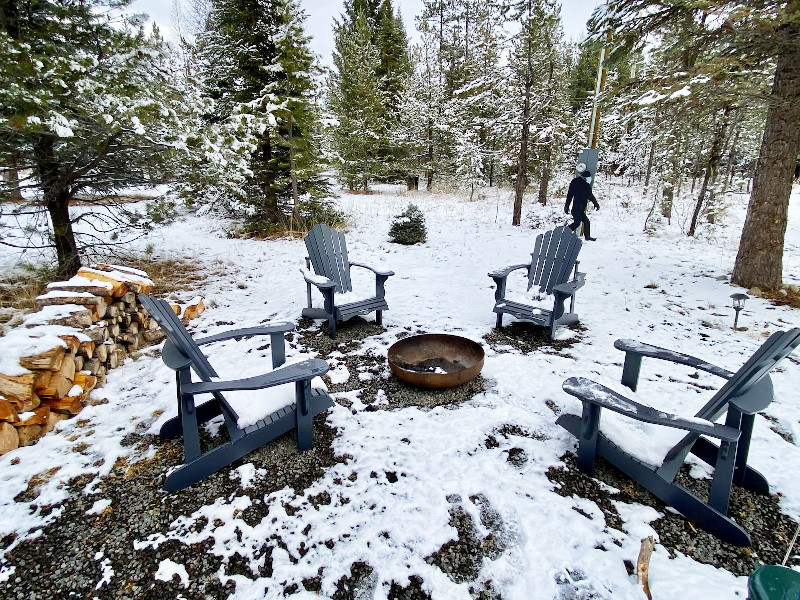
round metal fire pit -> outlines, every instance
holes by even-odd
[[[401,380],[421,387],[434,388],[447,388],[468,382],[479,374],[484,362],[484,352],[481,345],[469,339],[459,336],[443,334],[425,334],[408,337],[400,340],[388,349],[388,362],[393,373]]]

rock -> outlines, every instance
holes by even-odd
[[[757,287],[752,287],[754,288],[749,289],[747,293],[752,296],[759,297],[763,294],[761,289]]]

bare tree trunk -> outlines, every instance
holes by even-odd
[[[542,205],[547,205],[547,198],[552,169],[552,145],[547,145],[544,150],[542,172],[539,189],[538,198],[538,202]]]
[[[513,209],[512,225],[519,226],[521,222],[522,203],[524,192],[527,186],[527,160],[530,124],[530,112],[531,90],[533,84],[532,77],[533,68],[532,61],[532,43],[528,34],[527,43],[525,81],[522,117],[522,128],[515,185],[515,197]],[[532,11],[532,7],[529,2],[528,11],[530,17]]]
[[[433,134],[433,121],[429,116],[427,126],[427,137],[428,167],[426,170],[426,188],[429,192],[431,190],[434,173],[433,164],[434,153]]]
[[[780,25],[775,36],[778,52],[765,129],[755,172],[752,193],[732,277],[732,283],[748,287],[758,286],[763,289],[778,289],[782,281],[782,263],[789,202],[796,159],[800,148],[800,46],[800,24],[796,20]],[[798,0],[789,3],[797,10]]]
[[[50,216],[52,223],[53,244],[56,250],[58,265],[58,272],[61,277],[68,278],[76,274],[81,265],[80,258],[69,213],[70,191],[65,185],[55,153],[54,137],[49,136],[42,136],[35,143],[33,148],[37,168],[42,185],[44,202]]]
[[[20,189],[18,166],[19,152],[18,150],[13,150],[10,155],[9,160],[9,164],[6,170],[6,180],[8,183],[8,194],[7,199],[11,201],[19,201],[23,199]]]
[[[646,193],[650,181],[656,146],[656,142],[654,140],[651,144],[648,161],[645,180],[644,185],[644,193]]]
[[[721,119],[716,128],[711,146],[703,180],[687,236],[695,236],[698,221],[705,199],[711,177],[716,175],[715,174],[720,162],[722,147],[724,142],[728,118],[730,111],[730,107],[726,106]]]
[[[741,127],[737,127],[734,135],[732,141],[728,158],[728,162],[726,174],[723,183],[723,193],[728,191],[732,183],[733,167],[736,155],[736,151],[741,131]]]
[[[292,114],[289,112],[289,132],[288,130],[290,173],[292,194],[293,200],[293,215],[294,219],[299,219],[299,197],[297,176],[296,174],[294,158],[293,137],[293,121]]]

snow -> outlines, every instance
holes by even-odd
[[[172,581],[173,577],[177,575],[182,586],[187,588],[189,584],[189,577],[184,565],[179,564],[169,559],[164,559],[159,564],[159,568],[155,575],[155,579],[163,581]]]
[[[484,536],[477,497],[500,515],[503,550],[496,559],[483,561],[477,583],[489,581],[505,600],[586,597],[640,600],[642,589],[626,571],[624,560],[635,561],[642,537],[652,534],[653,508],[616,502],[625,530],[611,529],[592,500],[557,495],[546,475],[577,442],[556,424],[553,409],[579,415],[580,402],[560,389],[567,377],[586,377],[640,403],[671,414],[693,416],[724,381],[708,373],[645,357],[636,395],[619,383],[625,354],[613,348],[614,339],[626,338],[686,353],[735,372],[771,332],[798,325],[797,311],[753,297],[738,320],[748,331],[733,331],[732,286],[724,280],[733,268],[747,197],[734,195],[723,223],[704,227],[696,238],[686,238],[679,218],[658,224],[655,235],[641,233],[651,199],[600,177],[594,188],[604,210],[590,214],[598,241],[584,244],[580,257],[587,284],[577,293],[576,310],[585,329],[574,346],[559,352],[495,350],[484,343],[487,390],[463,404],[449,408],[366,411],[360,390],[334,396],[352,406],[334,405],[326,419],[339,431],[332,444],[337,455],[350,458],[329,468],[299,497],[289,488],[251,499],[248,486],[263,473],[260,464],[246,461],[228,474],[241,480],[240,494],[218,499],[133,544],[137,553],[166,544],[202,544],[223,561],[237,553],[257,568],[265,555],[254,550],[272,546],[271,577],[218,576],[237,583],[231,599],[282,597],[284,588],[319,575],[322,596],[328,598],[354,562],[363,561],[374,567],[372,597],[386,599],[391,581],[404,585],[416,575],[433,599],[469,599],[468,583],[455,583],[424,559],[457,536],[448,512],[456,505],[472,516]],[[476,200],[378,185],[375,195],[342,195],[336,202],[351,216],[347,238],[349,253],[370,264],[384,263],[397,274],[386,282],[385,332],[366,339],[358,352],[382,354],[405,330],[455,333],[478,341],[494,328],[494,286],[487,272],[528,261],[537,230],[511,226],[511,193],[489,189]],[[162,363],[156,347],[109,373],[107,385],[91,394],[109,401],[88,405],[77,419],[66,420],[32,447],[21,448],[0,457],[0,536],[17,535],[15,543],[36,535],[60,513],[58,508],[45,515],[39,506],[58,506],[68,494],[65,482],[81,474],[95,477],[82,493],[100,494],[100,480],[121,457],[131,463],[151,457],[155,450],[120,444],[128,431],[156,433],[163,422],[176,414],[174,374]],[[188,326],[195,334],[212,335],[231,327],[258,326],[266,320],[298,320],[307,298],[297,264],[306,254],[302,239],[228,240],[217,216],[186,215],[134,244],[152,244],[159,253],[218,263],[199,291],[209,308]],[[770,426],[800,435],[796,391],[800,385],[800,369],[795,356],[774,372],[775,401],[756,419],[749,462],[767,477],[784,513],[800,519],[800,446],[785,441]],[[658,542],[649,567],[653,599],[739,600],[746,596],[746,579],[679,554],[673,559]],[[261,373],[270,353],[263,339],[250,338],[203,346],[221,373],[243,377],[241,357]],[[637,423],[605,410],[601,427],[631,437],[636,454],[683,434],[677,429]],[[412,200],[426,215],[428,241],[404,247],[388,242],[388,224]],[[794,188],[783,267],[786,282],[800,281],[800,188]],[[153,577],[189,585],[191,580],[184,566],[164,559]],[[36,504],[14,502],[33,476],[60,467],[42,482]],[[329,358],[331,383],[341,383],[351,376],[340,355]],[[258,501],[270,509],[262,522],[245,522],[241,512]],[[374,290],[374,273],[354,269],[354,289]],[[509,293],[526,294],[524,270],[509,277]],[[519,468],[507,461],[510,448],[521,448],[528,460]],[[113,564],[98,556],[98,568],[105,582],[113,575]],[[497,435],[508,424],[541,436]],[[313,505],[308,499],[325,491],[331,496],[330,505]],[[309,358],[300,348],[287,347],[289,360]],[[0,565],[0,581],[13,577],[13,570]],[[523,214],[540,209],[527,198]],[[9,249],[2,248],[0,263],[9,264]],[[394,483],[385,476],[387,470],[398,474]],[[500,446],[486,446],[490,434]]]

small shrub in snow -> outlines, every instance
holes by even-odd
[[[409,204],[404,212],[394,217],[389,233],[390,238],[392,242],[408,245],[419,243],[426,241],[427,234],[424,215],[420,209],[414,204]]]

